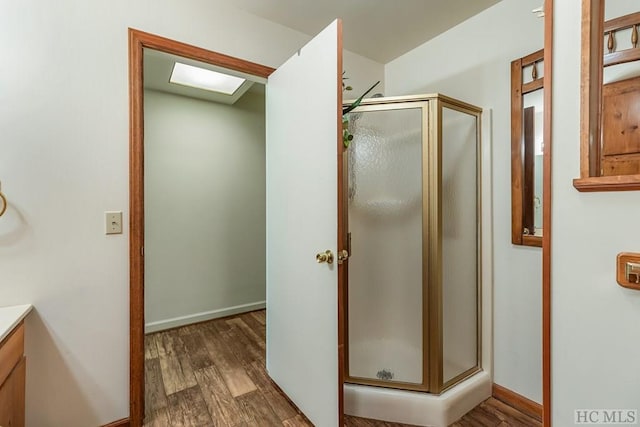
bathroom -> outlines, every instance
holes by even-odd
[[[27,425],[40,427],[104,425],[136,416],[130,400],[130,332],[130,258],[141,250],[130,246],[130,239],[141,230],[131,227],[130,188],[129,46],[127,28],[135,28],[276,68],[308,42],[310,35],[226,3],[191,0],[154,4],[117,0],[103,4],[65,0],[55,3],[36,0],[4,4],[0,19],[0,37],[8,62],[2,69],[3,136],[0,140],[0,190],[8,202],[0,223],[0,305],[34,304],[25,320],[26,390]],[[637,195],[634,191],[580,194],[571,183],[580,175],[580,120],[581,0],[553,1],[554,64],[553,87],[553,225],[552,252],[545,259],[540,248],[511,244],[510,72],[508,63],[543,48],[545,22],[532,13],[542,1],[503,0],[433,39],[392,58],[375,60],[345,51],[343,65],[356,97],[377,80],[383,81],[377,90],[389,97],[439,93],[482,108],[481,136],[482,180],[482,256],[491,258],[488,267],[482,262],[481,366],[492,382],[542,405],[556,426],[571,425],[575,408],[637,407],[638,371],[632,368],[638,358],[637,330],[620,326],[638,323],[638,301],[635,291],[620,288],[615,281],[615,257],[618,252],[638,250],[631,233],[637,218]],[[316,264],[315,255],[330,249],[337,256],[335,233],[331,242],[323,241],[304,249],[304,260],[321,271],[328,266]],[[105,235],[105,212],[123,212],[122,234]],[[543,260],[552,285],[547,296],[553,300],[552,318],[543,316]],[[397,366],[377,363],[373,375],[399,375]],[[542,357],[543,323],[545,334],[553,336],[553,351]],[[543,378],[553,378],[553,395],[544,392]],[[592,369],[607,361],[608,370]],[[461,270],[470,261],[460,259]]]

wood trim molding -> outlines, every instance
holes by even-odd
[[[609,33],[614,34],[618,31],[621,31],[630,28],[632,28],[640,22],[640,11],[615,18],[604,22],[603,31],[605,34]],[[603,64],[604,67],[615,65],[627,62],[635,61],[640,59],[640,48],[636,47],[632,47],[621,51],[615,51],[609,53],[605,52]]]
[[[546,0],[544,4],[545,19],[544,28],[544,67],[545,85],[544,108],[544,118],[543,179],[543,217],[544,231],[542,241],[542,357],[542,406],[543,410],[542,415],[543,427],[552,427],[552,400],[551,377],[552,373],[551,344],[552,329],[551,324],[551,285],[551,259],[552,254],[551,248],[553,224],[552,219],[552,133],[553,81],[552,73],[553,61],[553,36],[554,32],[553,17],[554,0]]]
[[[601,176],[601,162],[602,156],[601,147],[602,95],[603,67],[606,64],[617,63],[622,57],[635,59],[637,54],[620,52],[607,55],[605,60],[604,49],[604,35],[605,27],[610,29],[611,25],[620,25],[615,19],[604,23],[604,0],[582,0],[582,22],[581,97],[580,156],[580,177],[573,180],[574,187],[581,192],[620,191],[640,190],[640,175]],[[632,20],[636,18],[631,15],[622,20]]]
[[[632,27],[640,21],[640,12],[636,12],[615,18],[604,22],[603,32],[607,33],[611,31],[618,30],[618,31],[630,28]]]
[[[627,191],[640,190],[640,175],[620,175],[618,176],[592,177],[578,178],[573,180],[573,184],[576,189],[581,192],[623,191]]]
[[[544,87],[544,77],[538,79],[522,85],[522,95],[533,92]]]
[[[522,67],[525,67],[532,64],[536,62],[538,62],[544,59],[544,49],[541,49],[528,55],[522,58]]]
[[[542,236],[523,235],[522,238],[522,244],[527,246],[538,247],[542,247]]]
[[[263,78],[267,78],[274,70],[273,68],[227,55],[173,40],[149,33],[130,28],[129,31],[130,36],[137,46],[156,50],[203,62]]]
[[[600,176],[600,153],[599,146],[601,91],[601,85],[603,72],[600,58],[603,53],[604,38],[603,33],[603,26],[604,4],[603,0],[582,0],[582,25],[581,100],[581,133],[580,178],[595,177]]]
[[[511,62],[511,197],[512,243],[516,245],[522,245],[523,241],[522,224],[523,209],[522,202],[523,176],[521,135],[522,135],[522,120],[514,120],[514,117],[522,117],[522,95],[521,91],[522,69],[522,59],[518,59]]]
[[[636,48],[632,49],[626,50],[623,51],[605,54],[603,61],[603,66],[606,67],[634,61],[640,60],[640,49]]]
[[[200,61],[263,78],[267,78],[275,69],[148,33],[129,28],[129,71],[130,147],[129,151],[130,229],[129,254],[130,260],[130,417],[128,422],[131,427],[142,427],[144,414],[144,244],[144,154],[143,49],[148,48]]]
[[[142,253],[144,242],[144,228],[143,135],[144,128],[143,123],[143,43],[139,33],[134,30],[129,29],[129,73],[130,145],[129,149],[130,231],[129,249],[130,265],[130,412],[131,424],[135,427],[141,427],[144,419],[144,262]]]
[[[539,421],[542,420],[543,409],[541,405],[513,391],[494,383],[492,387],[492,395],[495,399],[499,400],[525,414]]]
[[[523,107],[524,95],[543,88],[545,84],[545,77],[539,77],[527,83],[522,83],[525,67],[542,61],[547,64],[543,48],[526,56],[515,60],[511,62],[511,202],[511,244],[538,247],[542,247],[542,237],[524,233],[527,228],[530,233],[534,233],[533,206],[534,157],[533,146],[529,141],[533,138],[532,122],[524,118],[532,114],[532,110]],[[545,65],[545,74],[551,76]]]
[[[101,427],[130,427],[130,422],[129,418],[125,418],[120,420],[112,422]]]

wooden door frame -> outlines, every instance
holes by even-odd
[[[144,117],[143,50],[146,48],[187,58],[266,79],[274,72],[274,68],[226,55],[131,28],[129,28],[129,112],[130,116],[129,133],[129,188],[130,230],[129,247],[130,269],[130,385],[130,411],[129,422],[131,427],[142,427],[144,419]],[[339,420],[343,424],[344,342],[344,302],[343,293],[345,276],[345,267],[338,266],[338,372]],[[338,114],[337,150],[338,170],[338,250],[346,248],[344,218],[340,213],[343,208],[344,193],[341,184],[343,179],[342,160],[344,149],[342,142],[342,119]],[[342,45],[342,21],[338,22],[338,43],[337,50],[338,64],[337,75],[341,77],[343,64]],[[338,95],[337,111],[342,112],[342,81],[338,79],[337,91]]]
[[[551,194],[552,190],[552,134],[553,56],[553,12],[554,0],[545,0],[544,5],[544,79],[545,91],[544,95],[543,164],[543,226],[542,251],[542,365],[542,390],[543,426],[548,427],[552,426],[551,379],[551,256],[552,220],[551,208],[552,202]]]
[[[144,203],[144,100],[143,73],[143,49],[147,48],[203,62],[263,78],[267,78],[275,69],[204,49],[134,29],[129,28],[129,60],[130,160],[129,181],[130,199],[130,243],[129,247],[130,261],[130,423],[132,427],[142,427],[144,416]]]

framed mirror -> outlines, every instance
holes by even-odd
[[[615,0],[583,0],[581,103],[581,144],[580,177],[574,180],[574,187],[580,191],[605,191],[640,190],[640,47],[638,43],[638,34],[640,27],[640,5],[636,2],[623,2]]]
[[[512,61],[511,66],[511,177],[512,199],[512,244],[542,247],[543,226],[542,221],[543,180],[544,80],[543,70],[544,48],[529,55]]]

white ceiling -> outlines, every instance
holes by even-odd
[[[394,59],[500,1],[496,0],[222,0],[248,12],[312,36],[316,34],[337,17],[343,18],[343,40],[346,49],[384,64]],[[233,104],[247,91],[263,93],[265,82],[250,76],[202,63],[151,50],[144,49],[144,76],[145,88],[216,102]],[[168,83],[175,60],[185,63],[246,78],[259,83],[240,88],[234,96],[221,94]]]
[[[227,0],[234,6],[261,17],[312,36],[320,31],[333,20],[338,17],[343,19],[344,48],[384,64],[407,52],[500,1],[501,0]]]

